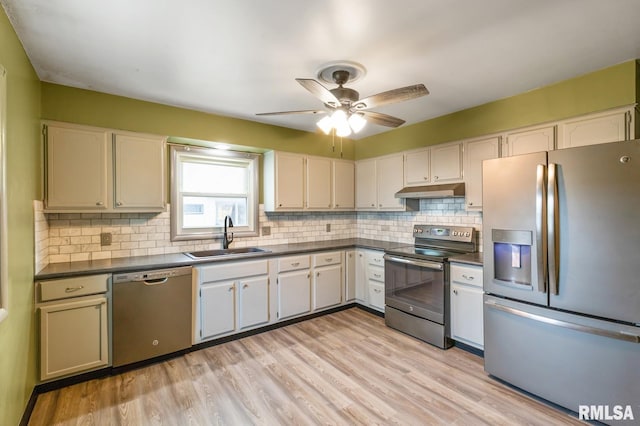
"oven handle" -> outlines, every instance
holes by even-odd
[[[392,262],[396,262],[428,268],[430,269],[443,270],[443,264],[441,263],[426,261],[411,259],[385,254],[384,259]]]

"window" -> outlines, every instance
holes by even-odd
[[[7,258],[8,254],[7,245],[7,229],[6,222],[7,218],[6,211],[6,160],[5,158],[6,148],[6,71],[0,64],[0,322],[8,315],[8,298],[7,294],[8,278],[8,262]]]
[[[253,154],[183,146],[171,146],[172,173],[171,226],[171,241],[221,237],[223,230],[225,216],[230,216],[234,224],[233,232],[237,235],[257,235],[258,197],[258,154]]]

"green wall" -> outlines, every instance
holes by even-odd
[[[239,119],[225,117],[107,94],[48,83],[42,83],[42,117],[46,119],[71,122],[102,127],[158,134],[179,138],[183,141],[189,140],[219,142],[268,150],[274,149],[284,151],[331,157],[340,157],[340,143],[336,140],[336,151],[332,151],[332,138],[321,133],[311,133]],[[354,150],[352,141],[345,139],[343,145],[343,158],[354,159]]]
[[[0,325],[0,425],[18,425],[36,381],[36,358],[37,354],[33,283],[34,267],[34,237],[33,200],[40,198],[41,167],[40,132],[40,83],[3,9],[0,6],[0,62],[7,71],[7,137],[6,141],[8,232],[8,300],[9,315]]]
[[[400,151],[502,131],[557,120],[635,103],[640,97],[640,90],[635,83],[639,77],[637,61],[633,60],[618,65],[528,92],[436,118],[356,141],[356,159],[368,158]]]

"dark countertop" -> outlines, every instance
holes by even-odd
[[[475,253],[471,253],[450,257],[448,261],[458,263],[463,263],[478,266],[483,266],[483,252],[477,252]]]
[[[149,256],[140,256],[89,261],[84,261],[49,264],[35,275],[34,279],[39,280],[61,278],[83,275],[91,275],[105,273],[117,273],[195,265],[252,258],[262,258],[289,255],[328,250],[342,250],[352,248],[363,248],[383,250],[401,245],[403,243],[357,238],[333,240],[314,242],[272,245],[260,245],[259,247],[270,251],[266,253],[239,254],[194,260],[181,253]]]

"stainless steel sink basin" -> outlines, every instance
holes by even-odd
[[[218,249],[188,252],[183,253],[189,257],[193,259],[199,259],[215,257],[223,256],[240,255],[254,254],[267,253],[271,251],[269,250],[256,247],[247,247],[243,248]]]

